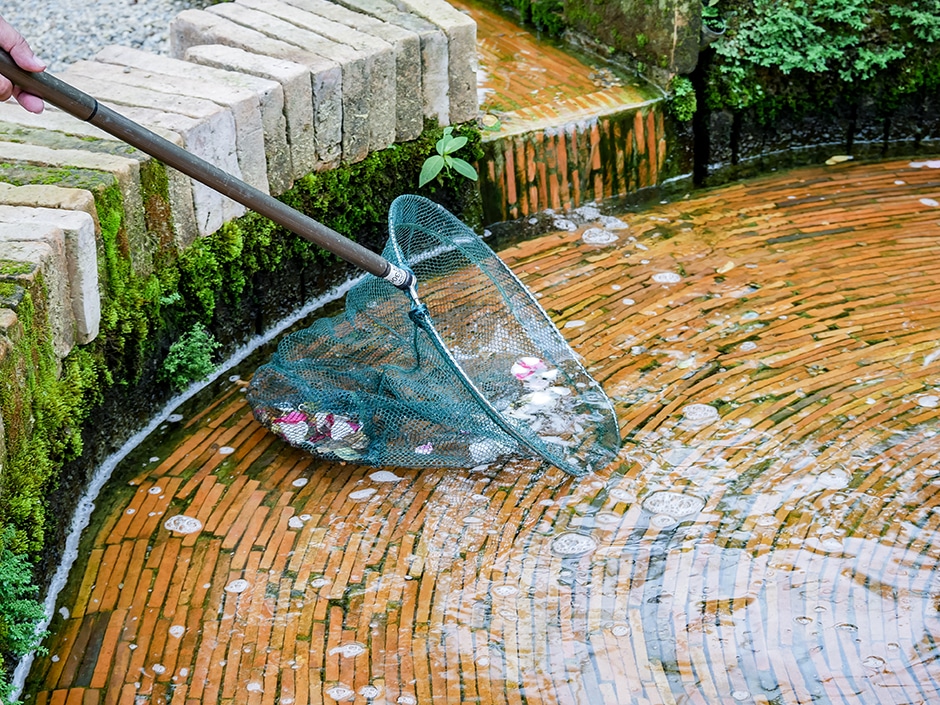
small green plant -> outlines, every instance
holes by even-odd
[[[9,526],[0,537],[0,655],[18,658],[37,648],[48,632],[37,630],[37,626],[46,617],[42,604],[36,600],[39,588],[33,584],[31,568],[25,555],[15,554],[8,548],[15,536],[15,530]],[[0,701],[10,703],[12,687],[2,666],[0,666]]]
[[[697,109],[697,97],[691,80],[686,77],[680,76],[675,76],[670,83],[670,93],[668,104],[671,112],[679,121],[686,122],[691,120]]]
[[[467,143],[467,136],[454,136],[452,126],[448,126],[443,130],[443,135],[436,145],[437,154],[426,159],[422,167],[419,178],[419,187],[422,187],[437,177],[445,168],[448,174],[451,169],[471,180],[475,181],[479,178],[474,167],[463,159],[452,155]]]
[[[220,345],[201,323],[197,323],[172,344],[162,367],[161,376],[177,389],[182,389],[192,382],[206,378],[216,367],[211,358]]]
[[[719,0],[705,0],[702,4],[702,20],[704,25],[714,32],[723,32],[725,29],[725,23],[718,7]]]

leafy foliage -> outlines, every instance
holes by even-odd
[[[713,44],[715,55],[710,70],[708,103],[710,108],[742,108],[775,102],[793,108],[825,108],[824,96],[855,95],[865,91],[890,103],[900,95],[940,85],[940,0],[721,0],[721,14],[727,23],[727,33]]]
[[[175,388],[180,389],[195,381],[206,378],[215,368],[215,364],[212,360],[213,355],[221,345],[201,323],[197,323],[170,346],[169,352],[163,363],[161,373],[163,378],[170,382]]]
[[[678,76],[673,78],[670,84],[670,95],[668,101],[669,108],[673,115],[679,120],[685,122],[690,121],[697,109],[697,97],[691,80],[682,76]]]
[[[32,575],[29,562],[25,555],[17,554],[10,550],[10,545],[14,539],[14,531],[8,527],[0,537],[0,653],[9,654],[15,657],[19,657],[38,647],[47,632],[37,632],[37,625],[46,617],[42,604],[36,600],[38,589],[32,582]],[[0,668],[0,701],[8,704],[12,689],[3,668]]]
[[[446,169],[448,173],[452,169],[461,175],[473,181],[477,180],[478,176],[474,167],[463,159],[453,156],[454,153],[462,148],[467,144],[468,138],[462,135],[454,137],[452,126],[447,126],[444,130],[442,137],[436,143],[437,154],[431,156],[423,164],[419,178],[419,187],[422,187],[434,179],[441,173],[442,169]]]

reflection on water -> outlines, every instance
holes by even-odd
[[[38,658],[29,688],[50,703],[81,689],[84,702],[196,702],[575,703],[709,704],[716,703],[930,703],[939,701],[940,479],[938,308],[934,302],[940,270],[932,258],[939,212],[921,201],[936,192],[936,181],[905,162],[809,170],[711,192],[648,212],[618,214],[630,237],[583,239],[588,223],[509,248],[502,254],[544,304],[575,345],[615,401],[627,442],[613,465],[578,481],[524,458],[458,470],[379,468],[324,463],[284,445],[251,420],[238,376],[179,411],[180,418],[119,467],[95,515],[53,625],[49,656]]]

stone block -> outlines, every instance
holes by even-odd
[[[292,181],[291,155],[288,147],[284,103],[284,92],[279,82],[239,72],[203,66],[194,66],[192,63],[126,47],[110,46],[98,53],[95,58],[101,62],[138,69],[177,80],[196,83],[209,88],[200,95],[223,105],[226,97],[223,92],[218,99],[214,95],[222,86],[232,91],[229,97],[239,132],[239,162],[246,180],[250,178],[241,154],[242,150],[257,149],[258,144],[243,144],[245,129],[255,129],[254,114],[259,114],[263,149],[267,167],[266,175],[269,193],[280,193],[290,188]],[[249,109],[250,122],[246,125],[240,124],[238,106],[244,103],[250,105],[257,102],[257,110]],[[255,101],[242,99],[243,92],[255,97]]]
[[[51,227],[61,231],[64,239],[66,272],[68,285],[68,304],[71,309],[74,325],[74,341],[78,344],[86,344],[95,338],[99,332],[101,309],[98,274],[98,263],[96,245],[96,224],[90,215],[83,211],[73,211],[48,208],[35,208],[0,205],[0,223],[25,225],[30,224],[43,229]]]
[[[451,123],[458,123],[476,119],[478,115],[476,25],[472,18],[456,9],[444,0],[396,0],[396,4],[401,9],[415,14],[429,21],[443,30],[448,39],[449,117]]]
[[[215,14],[199,10],[186,10],[176,16],[170,26],[171,53],[177,58],[182,58],[188,49],[201,45],[219,44],[270,58],[297,63],[306,66],[310,72],[315,152],[315,162],[318,169],[334,166],[339,162],[342,151],[343,118],[342,69],[337,62],[307,51]]]
[[[270,38],[279,40],[322,58],[334,61],[341,67],[342,125],[342,160],[349,162],[361,161],[370,151],[371,123],[368,72],[369,54],[327,39],[309,30],[260,11],[235,3],[223,3],[209,7],[207,11],[262,33]],[[318,92],[315,84],[314,95]]]
[[[59,209],[85,212],[94,220],[96,233],[99,232],[98,216],[93,194],[89,190],[51,185],[35,184],[16,186],[0,182],[0,204],[16,206],[28,206]]]
[[[40,146],[0,141],[0,151],[5,160],[49,167],[88,169],[112,174],[121,193],[124,212],[124,225],[132,266],[138,274],[144,275],[152,272],[152,256],[154,251],[145,226],[140,179],[140,163],[135,159],[110,154],[72,149],[54,149]]]
[[[283,0],[288,4],[327,20],[383,40],[394,47],[396,95],[396,141],[409,141],[417,138],[423,130],[422,74],[421,65],[421,40],[416,32],[343,7],[327,0]]]
[[[237,156],[235,120],[231,111],[211,101],[186,96],[165,94],[86,75],[82,72],[72,72],[73,66],[61,74],[73,85],[94,95],[121,114],[151,129],[157,128],[178,134],[183,148],[238,178],[242,176]],[[245,207],[196,182],[183,191],[191,191],[195,222],[199,235],[205,235],[214,232],[226,221],[244,214]],[[178,237],[185,240],[189,232],[183,222],[178,224]],[[185,198],[185,193],[175,192],[171,197]],[[184,210],[180,210],[180,217],[185,221],[188,217]],[[176,203],[177,208],[185,209],[184,201]]]
[[[397,116],[396,106],[397,98],[395,55],[394,47],[386,41],[351,27],[278,0],[236,0],[237,4],[266,14],[330,41],[352,49],[363,57],[365,68],[364,80],[367,99],[368,151],[379,151],[393,144],[396,138]]]
[[[237,72],[277,82],[282,88],[287,141],[290,152],[291,174],[292,181],[314,171],[317,165],[314,125],[312,87],[309,69],[301,64],[251,53],[237,48],[216,44],[193,46],[185,52],[185,61],[192,63]],[[277,188],[268,168],[273,192]]]
[[[230,111],[234,122],[234,135],[220,134],[218,140],[233,140],[241,178],[251,185],[265,192],[269,192],[263,128],[259,98],[254,92],[241,88],[234,88],[217,81],[210,81],[169,75],[152,70],[111,63],[81,61],[73,64],[67,69],[70,76],[81,75],[100,81],[150,92],[153,98],[138,106],[163,109],[161,102],[168,96],[177,102],[173,111],[195,118],[204,118],[218,112],[217,108]],[[190,99],[194,102],[186,106],[186,99]]]
[[[0,222],[0,260],[35,264],[41,272],[46,295],[45,310],[53,347],[57,356],[62,359],[70,352],[75,343],[75,324],[70,303],[64,235],[60,229],[53,226],[39,225],[33,222],[12,224]],[[24,278],[25,288],[29,289],[35,274]],[[40,326],[43,321],[36,321]]]
[[[437,121],[439,125],[446,125],[450,121],[448,68],[449,58],[448,38],[443,30],[422,17],[401,10],[387,0],[337,0],[337,5],[417,34],[420,42],[421,60],[422,98],[424,117]]]

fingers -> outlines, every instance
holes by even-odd
[[[24,38],[0,16],[0,47],[9,52],[13,59],[20,68],[33,72],[38,72],[44,70],[45,66],[35,55]],[[42,112],[44,105],[42,100],[36,96],[21,91],[4,77],[0,75],[0,101],[5,101],[12,96],[28,111],[36,113]]]

